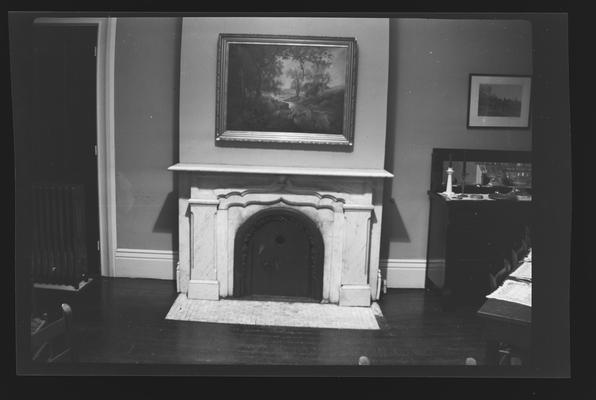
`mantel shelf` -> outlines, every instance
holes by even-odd
[[[394,175],[383,169],[351,169],[302,167],[277,167],[264,166],[242,165],[207,164],[195,163],[179,163],[169,167],[168,170],[172,171],[189,172],[204,172],[227,173],[264,174],[287,175],[304,175],[327,176],[350,177],[379,178],[392,178]]]

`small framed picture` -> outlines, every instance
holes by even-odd
[[[531,76],[513,75],[492,75],[470,74],[468,114],[467,128],[529,128],[531,91]]]

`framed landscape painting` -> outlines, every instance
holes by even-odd
[[[531,76],[511,75],[488,75],[470,74],[470,81],[468,119],[468,128],[528,128],[530,119],[531,81]]]
[[[218,42],[218,68],[216,99],[216,144],[264,144],[268,143],[298,145],[333,146],[349,150],[353,148],[357,55],[356,40],[352,38],[237,34],[220,34]]]

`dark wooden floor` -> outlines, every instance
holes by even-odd
[[[437,296],[420,289],[390,289],[379,303],[384,314],[385,327],[377,331],[250,326],[164,320],[177,295],[174,282],[145,279],[105,278],[91,283],[82,293],[63,299],[70,302],[73,311],[81,361],[86,363],[167,364],[188,364],[211,365],[218,364],[251,365],[355,365],[360,355],[367,355],[372,365],[464,365],[466,357],[474,357],[481,365],[484,360],[484,343],[481,337],[481,327],[473,308],[444,311]],[[46,292],[37,294],[37,301],[46,306],[58,301]]]

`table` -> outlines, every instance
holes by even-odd
[[[531,307],[517,303],[489,298],[476,313],[483,320],[484,326],[484,330],[483,335],[486,341],[486,363],[489,365],[495,365],[499,364],[499,351],[502,344],[510,345],[520,352],[523,360],[528,360],[531,343],[531,326],[532,320],[531,311]]]

